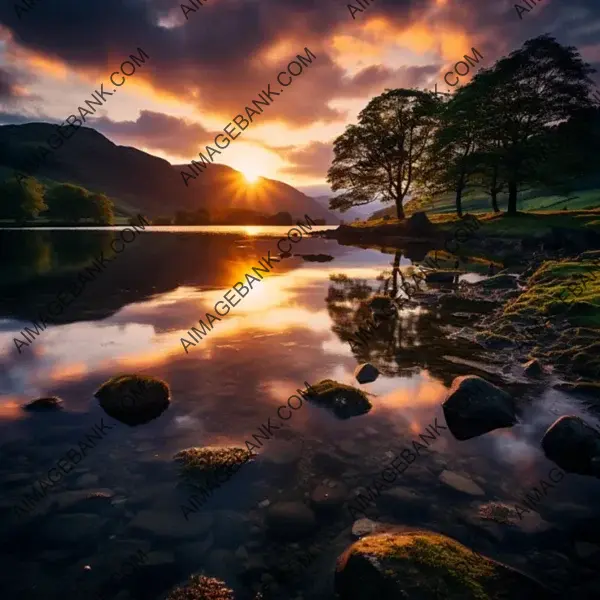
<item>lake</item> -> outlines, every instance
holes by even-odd
[[[408,308],[364,350],[353,350],[347,340],[357,328],[356,309],[360,302],[383,287],[395,264],[404,267],[424,258],[423,248],[394,252],[340,246],[335,240],[305,237],[292,248],[292,253],[332,255],[330,262],[309,262],[296,255],[281,261],[187,353],[180,340],[261,257],[278,255],[277,241],[289,227],[147,228],[33,340],[17,349],[14,339],[100,251],[105,251],[119,228],[0,230],[0,252],[3,262],[0,283],[0,422],[3,458],[0,464],[3,597],[44,600],[106,598],[153,600],[195,571],[222,578],[243,597],[261,583],[269,588],[264,598],[330,598],[335,557],[352,541],[353,518],[347,508],[307,517],[298,506],[321,502],[325,489],[345,490],[346,497],[373,481],[390,460],[437,420],[440,435],[398,478],[368,515],[377,521],[442,532],[480,552],[557,585],[592,572],[583,538],[600,524],[594,514],[600,481],[572,474],[551,486],[533,509],[512,523],[481,518],[491,502],[523,506],[524,497],[556,466],[544,457],[539,441],[556,414],[573,413],[599,424],[576,400],[548,387],[531,389],[517,425],[459,443],[446,428],[441,404],[454,377],[471,373],[501,377],[500,367],[482,360],[481,349],[459,334],[465,322],[419,308]],[[192,492],[182,483],[172,455],[188,447],[227,444],[244,445],[270,418],[279,428],[258,452],[260,456],[225,483],[198,512],[184,519],[182,508]],[[150,423],[131,428],[106,416],[92,395],[104,381],[123,372],[158,376],[170,385],[172,402],[167,411]],[[306,400],[285,423],[277,418],[277,410],[297,390],[327,378],[366,390],[373,407],[367,414],[343,420]],[[24,515],[15,515],[14,505],[69,452],[101,421],[106,435]],[[279,540],[266,519],[267,512],[279,502],[290,503],[289,527],[306,520],[308,529],[291,542]],[[27,413],[20,405],[39,396],[60,396],[65,409],[55,413]],[[353,375],[356,365],[368,360],[382,372],[377,381],[359,387]],[[315,557],[294,576],[282,577],[295,555],[304,556],[311,547]],[[145,558],[137,566],[123,568],[140,550]],[[472,281],[482,276],[475,273],[462,277]]]

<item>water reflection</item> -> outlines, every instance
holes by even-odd
[[[445,424],[441,406],[453,377],[473,372],[473,363],[486,367],[486,354],[469,342],[450,339],[447,332],[459,326],[450,314],[431,309],[406,308],[383,324],[371,343],[353,348],[348,342],[367,317],[365,302],[375,293],[401,295],[402,271],[410,264],[406,256],[344,247],[331,240],[304,239],[293,251],[335,256],[332,262],[315,264],[294,256],[280,263],[187,355],[179,339],[260,257],[275,249],[277,239],[262,236],[147,233],[121,257],[20,356],[11,340],[65,281],[65,273],[87,262],[111,237],[103,230],[85,241],[63,238],[83,232],[2,232],[23,237],[1,242],[15,261],[0,279],[0,433],[3,441],[0,480],[5,495],[0,514],[6,515],[11,503],[103,414],[92,394],[110,377],[127,372],[153,375],[170,383],[172,406],[153,422],[131,429],[117,422],[109,440],[68,476],[31,518],[16,529],[0,520],[11,550],[0,555],[0,575],[7,581],[8,597],[25,597],[34,581],[49,599],[86,597],[86,587],[110,577],[113,556],[130,555],[143,545],[160,555],[127,586],[134,600],[154,598],[194,570],[204,569],[217,576],[220,569],[230,585],[256,580],[256,572],[246,567],[238,581],[238,568],[244,552],[273,574],[290,545],[278,547],[265,533],[263,502],[303,501],[326,479],[342,480],[351,489],[368,484],[389,460],[388,453],[402,448],[434,421]],[[548,409],[560,400],[563,410],[575,410],[569,397],[544,389],[512,389],[500,376],[491,379],[518,397],[520,420],[517,426],[458,443],[447,431],[432,445],[431,452],[408,470],[385,516],[394,522],[439,530],[464,541],[474,532],[476,549],[520,567],[538,568],[529,556],[563,552],[561,528],[580,531],[582,520],[595,517],[590,495],[598,492],[598,482],[572,475],[539,509],[549,533],[529,533],[523,527],[500,529],[477,518],[478,504],[493,499],[515,503],[551,467],[538,446],[545,427],[554,419]],[[294,450],[283,452],[276,439],[264,444],[255,468],[242,471],[218,491],[191,525],[181,518],[179,507],[188,497],[179,487],[172,456],[181,449],[198,445],[241,444],[300,387],[327,379],[357,386],[352,375],[357,363],[371,361],[383,375],[364,388],[373,407],[368,413],[344,421],[307,402],[277,435]],[[54,395],[64,398],[65,409],[61,415],[24,415],[18,405],[34,397]],[[486,491],[480,498],[447,486],[443,471],[459,472]],[[339,538],[325,549],[325,563],[350,541],[348,524],[342,523]],[[54,525],[75,514],[81,529],[80,541],[67,539],[67,528]],[[303,583],[330,581],[329,571],[315,563]],[[86,504],[85,493],[111,495],[102,511]]]

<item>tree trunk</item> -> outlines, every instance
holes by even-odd
[[[514,216],[517,214],[517,183],[514,181],[508,181],[508,187],[509,193],[507,214]]]
[[[496,213],[500,212],[497,201],[497,192],[494,188],[491,191],[491,198],[493,210]]]
[[[456,191],[456,208],[457,216],[461,219],[463,215],[462,210],[462,188],[460,185],[459,187]]]
[[[397,197],[395,203],[396,203],[397,215],[398,220],[404,220],[405,216],[402,204],[403,199],[401,197]]]

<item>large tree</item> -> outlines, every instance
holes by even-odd
[[[343,134],[334,141],[334,160],[328,172],[327,180],[333,191],[345,190],[330,200],[330,209],[345,211],[353,206],[364,205],[376,200],[395,203],[398,220],[404,218],[403,202],[419,174],[426,151],[432,142],[441,102],[433,94],[409,89],[388,90],[370,101],[366,108],[360,112],[358,124],[348,126]]]
[[[43,188],[35,178],[26,178],[20,182],[12,178],[0,183],[0,219],[9,219],[14,220],[20,223],[33,219],[41,212],[47,208],[44,203],[43,192]]]
[[[491,127],[482,132],[488,141],[497,140],[499,157],[506,174],[508,191],[508,213],[514,215],[517,211],[517,196],[520,186],[538,183],[544,148],[539,144],[544,138],[543,134],[560,122],[568,119],[578,111],[590,107],[591,101],[589,97],[593,84],[589,76],[594,70],[582,60],[576,48],[563,46],[550,36],[544,35],[526,42],[523,47],[497,62],[491,69],[484,69],[475,76],[472,83],[481,88],[486,101],[485,110],[489,111]]]
[[[423,166],[419,171],[418,189],[420,193],[430,197],[447,192],[454,192],[457,215],[462,218],[462,197],[473,175],[476,171],[480,160],[481,148],[480,132],[483,127],[486,116],[477,86],[465,86],[457,91],[442,107],[440,113],[439,124],[432,143],[425,154],[426,160],[422,161]]]

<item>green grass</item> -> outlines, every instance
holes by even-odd
[[[544,317],[563,313],[572,325],[596,328],[600,327],[600,268],[597,263],[590,261],[577,262],[567,260],[563,261],[550,261],[543,264],[529,279],[527,290],[505,308],[504,315],[528,315]]]

